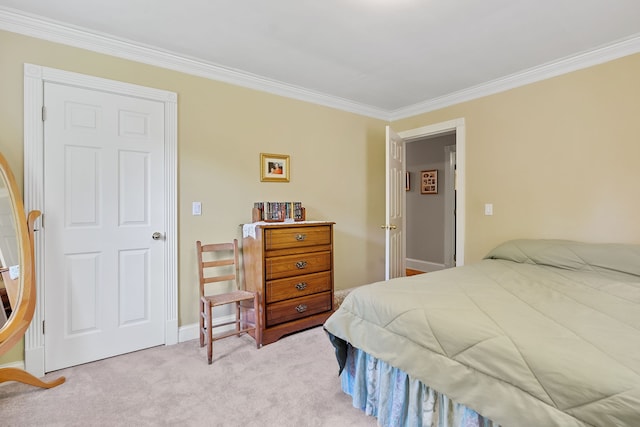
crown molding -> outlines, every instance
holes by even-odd
[[[0,29],[113,56],[223,82],[337,109],[387,121],[389,111],[288,84],[232,69],[148,46],[79,28],[10,9],[0,6]]]
[[[414,116],[486,96],[572,72],[640,52],[640,33],[590,51],[585,52],[545,64],[536,67],[466,89],[389,112],[389,121],[393,121]]]
[[[466,89],[395,110],[386,110],[329,95],[192,58],[181,56],[171,52],[71,26],[0,6],[0,29],[126,59],[256,90],[391,122],[425,113],[571,72],[640,52],[640,34],[619,41],[596,49],[539,66]]]

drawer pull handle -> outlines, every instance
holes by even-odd
[[[298,241],[304,241],[306,238],[306,234],[296,234],[295,239]]]
[[[300,313],[302,313],[307,310],[307,305],[303,304],[299,304],[299,305],[295,307],[296,311]]]
[[[299,261],[295,264],[298,269],[303,269],[307,267],[307,262],[305,261]]]
[[[296,289],[300,291],[304,290],[308,286],[306,282],[300,282],[295,285]]]

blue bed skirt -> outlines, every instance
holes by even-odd
[[[417,427],[421,426],[448,427],[500,427],[465,406],[454,402],[445,396],[431,389],[419,381],[410,377],[404,372],[385,363],[348,344],[346,364],[341,374],[341,382],[343,391],[352,397],[353,406],[378,419],[378,425],[384,427]]]

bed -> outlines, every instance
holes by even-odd
[[[354,405],[377,417],[380,426],[421,425],[456,426],[640,426],[640,245],[612,244],[592,244],[559,240],[512,240],[496,247],[482,261],[462,267],[375,283],[354,289],[323,326],[336,349],[343,390],[352,396]]]

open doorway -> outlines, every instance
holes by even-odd
[[[429,259],[421,260],[427,262],[418,264],[420,270],[433,271],[437,269],[464,265],[465,251],[465,197],[466,141],[465,122],[464,118],[450,120],[397,133],[403,147],[403,152],[407,155],[407,147],[423,145],[423,147],[436,142],[442,137],[451,137],[451,142],[442,144],[443,155],[447,160],[440,165],[432,169],[423,169],[420,165],[419,170],[411,176],[410,190],[402,192],[404,197],[402,201],[403,211],[406,211],[407,194],[413,190],[420,197],[429,199],[430,194],[421,194],[420,183],[421,176],[420,172],[424,170],[438,170],[438,193],[444,192],[443,220],[435,237],[430,237],[441,242],[442,246],[441,255],[433,261]],[[402,220],[403,239],[402,246],[404,256],[403,260],[407,267],[414,265],[410,253],[407,257],[407,236],[416,234],[412,228],[414,222],[426,222],[433,220],[427,214],[414,215],[407,221],[407,215],[403,215]],[[417,235],[419,244],[429,237]]]
[[[454,130],[446,132],[407,142],[406,147],[406,168],[409,178],[409,185],[405,193],[406,203],[406,258],[407,274],[422,272],[430,272],[455,266],[455,198],[456,134]],[[424,185],[424,179],[435,180],[427,189]]]

